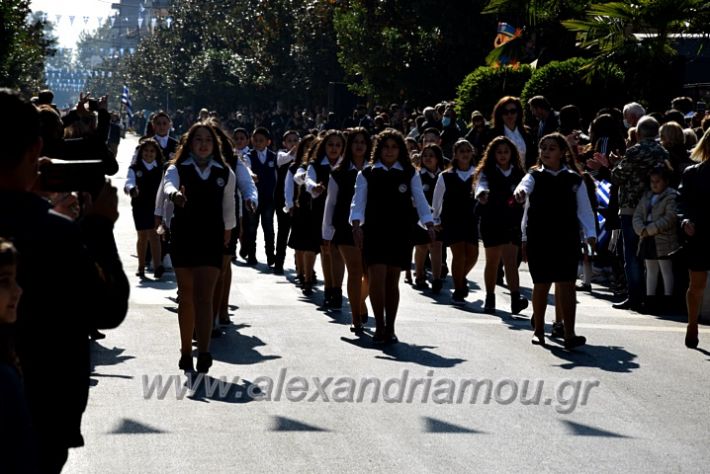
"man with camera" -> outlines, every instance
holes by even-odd
[[[82,446],[81,419],[88,401],[90,356],[88,335],[91,328],[114,328],[122,322],[127,312],[129,286],[118,255],[113,234],[113,226],[118,216],[116,188],[104,181],[100,188],[84,195],[85,201],[81,217],[75,222],[52,210],[49,203],[33,191],[37,184],[39,157],[42,145],[38,110],[11,90],[0,89],[0,142],[4,143],[0,155],[0,235],[13,241],[19,253],[17,279],[25,294],[17,307],[16,346],[38,451],[37,457],[41,472],[60,472],[68,456],[68,448]]]

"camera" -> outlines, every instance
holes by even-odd
[[[89,99],[88,104],[89,111],[94,112],[98,111],[99,109],[98,104],[98,100],[94,99]]]
[[[74,191],[83,192],[88,192],[95,198],[105,185],[104,165],[101,160],[73,160],[73,161],[53,159],[40,165],[40,187],[42,191],[53,192],[70,192]]]

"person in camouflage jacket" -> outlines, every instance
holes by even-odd
[[[665,165],[669,156],[666,150],[656,142],[659,128],[658,122],[650,116],[645,116],[637,123],[637,132],[639,139],[639,143],[627,149],[623,159],[611,170],[611,180],[619,186],[619,203],[622,235],[623,241],[624,266],[628,287],[628,297],[626,301],[612,306],[618,309],[632,309],[637,310],[641,308],[643,293],[643,262],[637,257],[638,237],[633,228],[633,213],[644,193],[649,190],[649,172],[656,167]]]

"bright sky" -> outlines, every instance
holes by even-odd
[[[120,0],[31,0],[31,7],[32,11],[41,11],[47,13],[48,20],[56,26],[54,32],[59,41],[59,47],[74,48],[82,30],[90,31],[95,30],[98,26],[99,17],[103,23],[106,18],[113,15],[115,11],[111,9],[112,2],[119,3]],[[84,17],[88,17],[88,22],[84,24]],[[72,24],[70,16],[75,17]],[[56,15],[61,15],[60,19]]]

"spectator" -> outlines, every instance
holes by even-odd
[[[626,309],[641,310],[643,285],[642,279],[643,275],[642,263],[637,255],[638,243],[638,237],[633,228],[633,213],[641,198],[649,188],[647,177],[649,172],[657,166],[665,164],[668,159],[668,152],[655,141],[658,136],[659,126],[658,122],[651,117],[645,117],[637,122],[637,131],[639,143],[627,149],[623,159],[614,167],[611,173],[611,180],[619,185],[619,201],[624,257],[624,265],[628,288],[628,296],[626,300],[612,306],[617,309]]]
[[[551,103],[543,96],[539,95],[533,97],[528,101],[528,105],[533,116],[538,122],[537,125],[536,134],[537,140],[550,133],[558,131],[559,126],[557,114],[552,108]]]
[[[23,259],[16,278],[25,295],[17,307],[17,353],[24,378],[26,394],[38,447],[38,460],[41,472],[60,472],[68,456],[68,448],[83,446],[81,419],[87,404],[89,384],[89,332],[92,327],[111,328],[118,326],[126,316],[128,299],[128,283],[119,259],[112,230],[118,216],[116,189],[107,183],[85,211],[84,216],[75,223],[50,211],[50,205],[43,199],[30,191],[36,180],[37,164],[42,145],[38,112],[34,107],[7,89],[0,91],[0,108],[4,112],[0,120],[0,140],[5,144],[0,164],[0,235],[12,239]],[[47,387],[62,387],[48,396]]]
[[[623,109],[623,115],[624,125],[627,129],[632,127],[636,127],[639,120],[646,114],[646,110],[644,108],[640,103],[632,102],[625,105]]]

